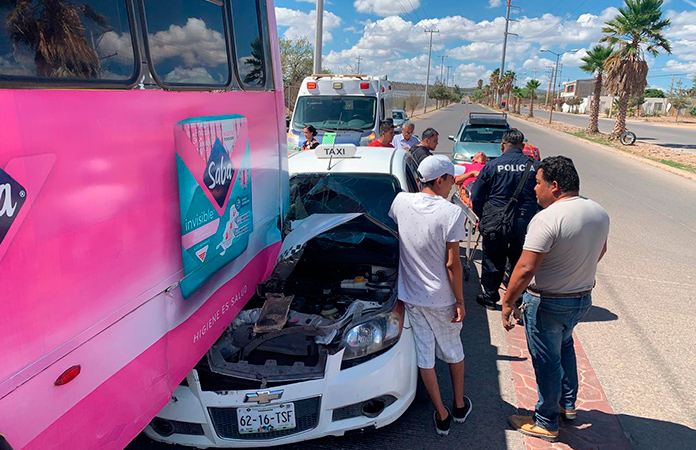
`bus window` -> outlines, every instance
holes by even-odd
[[[146,20],[147,40],[152,69],[160,84],[172,86],[192,85],[201,86],[228,86],[230,79],[230,71],[223,4],[223,0],[148,0],[143,2]]]
[[[126,0],[88,0],[48,2],[44,0],[17,2],[0,2],[0,79],[26,79],[53,82],[60,80],[96,80],[125,83],[134,78],[136,68],[133,43],[129,23],[129,13]]]
[[[258,13],[259,9],[258,0],[231,0],[233,21],[234,39],[235,43],[238,73],[244,86],[250,88],[264,88],[266,79],[266,68],[264,46],[260,32],[261,24]]]

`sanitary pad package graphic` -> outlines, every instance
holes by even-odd
[[[188,298],[219,270],[236,259],[247,249],[250,234],[253,230],[252,203],[252,190],[248,133],[246,117],[238,115],[186,119],[175,126],[175,136],[180,203],[182,248],[184,275],[180,285],[183,297]]]

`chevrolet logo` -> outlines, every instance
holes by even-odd
[[[280,390],[273,390],[259,391],[255,393],[246,394],[245,399],[245,403],[250,402],[255,402],[259,404],[264,404],[269,403],[273,400],[277,400],[281,398],[284,390]]]

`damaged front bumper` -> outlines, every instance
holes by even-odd
[[[404,413],[415,397],[417,382],[417,369],[415,347],[410,327],[406,322],[400,340],[387,351],[360,364],[341,370],[343,351],[327,356],[324,378],[271,387],[270,389],[213,392],[202,390],[197,371],[193,370],[187,377],[187,386],[178,386],[170,402],[145,429],[146,435],[156,441],[202,448],[252,448],[276,446],[328,436],[341,436],[349,431],[383,427],[395,421]],[[296,428],[290,430],[240,435],[237,424],[237,409],[257,405],[257,403],[245,403],[246,398],[265,391],[282,392],[281,397],[271,401],[269,405],[293,402],[295,406]]]

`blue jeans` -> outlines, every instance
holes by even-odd
[[[528,347],[531,356],[536,378],[539,399],[535,408],[535,423],[549,431],[557,431],[559,426],[560,406],[573,410],[577,398],[578,386],[577,366],[572,333],[574,328],[591,307],[591,295],[569,298],[539,297],[526,292],[523,297],[523,317]]]

